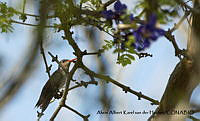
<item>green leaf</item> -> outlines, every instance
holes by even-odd
[[[135,60],[135,57],[132,55],[128,54],[124,54],[123,56],[127,56],[129,59],[134,60]]]
[[[137,52],[132,48],[134,47],[129,47],[126,51],[132,54],[136,54]]]
[[[114,44],[112,40],[104,40],[106,44],[101,47],[105,50],[107,50],[111,49],[114,45]]]
[[[120,56],[119,55],[117,63],[122,65],[123,67],[129,65],[127,64],[131,64],[131,60],[135,60],[135,57],[129,54],[124,54]]]

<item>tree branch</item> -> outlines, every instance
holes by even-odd
[[[165,37],[172,43],[175,50],[175,56],[176,56],[181,60],[182,59],[181,55],[184,55],[183,52],[178,46],[176,42],[174,34],[173,36],[172,33],[170,30],[170,29],[165,33]]]
[[[137,96],[138,96],[138,100],[140,100],[142,98],[147,100],[151,102],[152,105],[159,105],[159,101],[158,100],[154,100],[154,99],[142,94],[143,93],[139,92],[133,90],[129,87],[122,84],[113,79],[108,76],[102,75],[103,74],[98,74],[92,71],[88,68],[82,63],[80,64],[82,65],[79,65],[84,71],[90,75],[91,75],[97,78],[104,80],[108,82],[110,82],[115,85],[121,88],[122,88],[123,91],[125,91],[125,93],[129,92]]]
[[[166,38],[172,43],[175,50],[175,56],[177,56],[180,60],[182,58],[181,55],[185,56],[183,57],[188,57],[185,52],[185,50],[181,50],[178,46],[175,39],[175,36],[171,34],[177,29],[178,29],[185,19],[189,16],[190,12],[189,11],[185,11],[185,13],[183,17],[181,18],[177,24],[174,24],[174,27],[170,29],[169,28],[165,35]]]

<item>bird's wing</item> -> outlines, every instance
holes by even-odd
[[[59,79],[60,81],[63,77],[63,76],[60,72],[59,70],[58,70],[54,72],[46,83],[43,88],[39,99],[36,105],[35,106],[35,107],[39,107],[43,110],[41,111],[44,112],[48,106],[50,102],[54,96],[57,92],[57,90],[59,87]]]

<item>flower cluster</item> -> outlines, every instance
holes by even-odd
[[[123,5],[120,1],[117,1],[114,5],[114,11],[110,10],[103,11],[102,13],[103,17],[107,19],[108,20],[113,20],[111,19],[118,20],[119,20],[121,15],[125,14],[127,9],[127,7],[124,3]]]
[[[124,38],[124,41],[121,41],[121,49],[125,49],[126,44],[129,40],[130,36],[133,36],[135,40],[128,44],[133,47],[138,51],[140,51],[144,50],[149,47],[150,47],[151,43],[152,42],[157,40],[157,39],[165,34],[165,32],[163,29],[159,28],[156,27],[157,19],[157,18],[156,14],[152,14],[148,20],[148,21],[142,24],[141,23],[134,28],[130,28],[121,32],[120,32],[122,37]],[[126,19],[121,17],[126,15],[127,7],[124,3],[123,5],[119,0],[114,4],[114,10],[106,10],[102,12],[103,17],[108,20],[114,20],[118,25],[121,21],[121,23],[126,24],[128,24],[124,22],[127,21],[127,17]],[[134,21],[133,13],[128,16],[129,21],[133,23]]]
[[[150,45],[152,41],[156,41],[159,37],[164,35],[165,33],[166,32],[162,29],[156,27],[156,21],[157,19],[155,14],[152,14],[149,19],[149,21],[145,24],[141,24],[137,29],[132,32],[132,34],[135,38],[135,42],[134,42],[131,44],[133,47],[139,51],[141,51],[149,47],[150,47]],[[126,38],[124,42],[128,41]],[[130,32],[127,36],[129,35],[130,37]]]

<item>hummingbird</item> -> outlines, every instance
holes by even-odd
[[[64,85],[67,79],[67,76],[65,72],[62,67],[58,67],[58,69],[51,75],[49,79],[44,86],[41,93],[38,101],[36,105],[34,106],[38,108],[39,106],[43,113],[45,111],[53,97],[57,99],[61,97],[62,96],[62,92],[60,97],[59,92],[59,91]],[[69,69],[71,62],[75,62],[77,60],[76,58],[74,59],[69,60],[65,59],[61,60],[60,63],[65,68],[68,73],[69,71]]]

